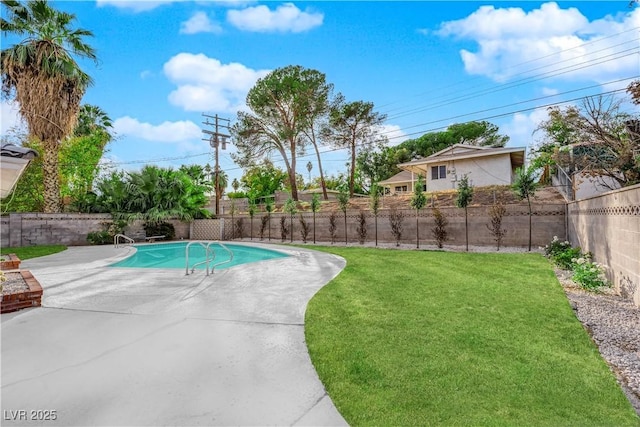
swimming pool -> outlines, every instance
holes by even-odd
[[[135,245],[137,250],[134,255],[110,265],[110,267],[153,268],[180,268],[185,269],[185,250],[188,242],[179,242],[175,243],[166,243]],[[224,243],[227,248],[233,252],[233,259],[216,267],[216,269],[227,268],[243,264],[279,258],[288,257],[285,253],[267,249],[250,246]],[[189,270],[194,264],[206,260],[205,248],[199,244],[192,244],[189,248]],[[214,243],[210,247],[215,253],[215,258],[211,265],[227,261],[231,258],[228,252],[223,249],[220,244]],[[195,268],[205,270],[205,262]]]

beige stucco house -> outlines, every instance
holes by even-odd
[[[457,188],[458,182],[464,175],[468,176],[470,184],[477,187],[495,185],[512,185],[516,169],[524,166],[526,147],[513,147],[495,148],[456,144],[427,157],[397,165],[404,171],[378,184],[388,189],[389,194],[408,192],[413,191],[412,183],[416,181],[419,174],[426,177],[426,191],[437,191],[448,190]]]

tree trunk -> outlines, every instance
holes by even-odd
[[[350,170],[349,187],[350,196],[352,197],[354,196],[355,176],[355,168],[356,154],[356,150],[355,141],[354,141],[351,146],[351,166]]]
[[[468,221],[467,208],[465,205],[465,228],[466,246],[466,250],[468,253],[469,249],[468,232]]]
[[[315,245],[316,241],[316,212],[313,212],[313,242]]]
[[[324,201],[328,200],[328,195],[325,182],[322,165],[321,158],[318,146],[314,139],[312,140],[316,154],[317,159],[320,178],[320,181],[323,194]]]
[[[416,246],[419,250],[419,235],[418,218],[418,212],[419,212],[416,208]]]
[[[344,214],[345,234],[345,245],[348,245],[347,225],[347,214],[345,210]]]
[[[532,213],[530,200],[528,196],[527,197],[529,213],[529,236],[528,247],[528,251],[531,251],[532,241]]]
[[[44,213],[57,213],[61,212],[60,185],[58,171],[58,144],[55,142],[47,141],[43,143],[44,153],[42,165],[43,169],[44,197]]]

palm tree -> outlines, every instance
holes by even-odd
[[[90,135],[95,132],[99,132],[103,134],[107,137],[105,143],[111,140],[114,137],[110,134],[110,130],[112,127],[112,119],[98,106],[87,104],[83,104],[79,110],[77,121],[74,131],[74,136],[83,136]]]
[[[75,15],[53,9],[46,0],[31,0],[23,4],[15,0],[2,0],[7,19],[1,18],[0,25],[3,36],[12,35],[24,38],[21,42],[1,51],[2,85],[3,96],[8,97],[14,95],[20,106],[20,113],[27,123],[30,137],[40,140],[43,146],[44,211],[49,213],[61,211],[59,174],[58,169],[58,153],[61,141],[72,132],[78,113],[81,99],[92,80],[78,65],[74,56],[96,60],[94,49],[82,40],[93,34],[87,30],[71,28]]]

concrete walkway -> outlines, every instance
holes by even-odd
[[[275,425],[346,425],[327,395],[311,363],[304,340],[304,312],[309,299],[344,268],[345,260],[336,256],[297,248],[273,247],[291,255],[290,257],[233,267],[206,277],[202,271],[186,277],[183,270],[111,268],[107,265],[128,255],[133,248],[73,247],[61,253],[22,262],[22,267],[31,271],[44,288],[43,307],[1,315],[2,425],[118,426]],[[53,414],[55,410],[55,420],[37,420]]]

